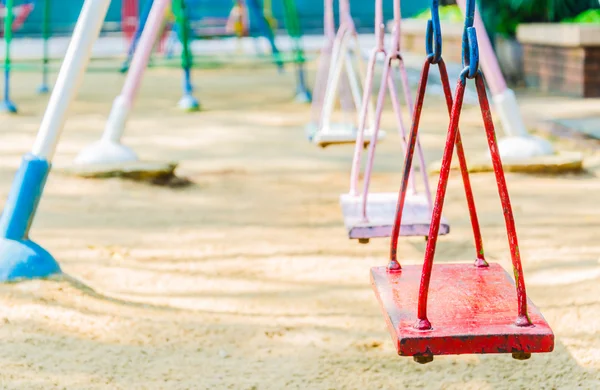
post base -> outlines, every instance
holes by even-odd
[[[33,220],[50,168],[50,163],[43,158],[28,154],[23,159],[20,167],[16,174],[7,200],[4,205],[4,209],[0,218],[0,282],[13,281],[23,279],[43,278],[61,272],[60,268],[55,259],[44,249],[29,239],[29,229]]]
[[[311,142],[318,129],[318,124],[313,122],[311,122],[305,126],[305,134],[308,140]]]
[[[46,278],[52,275],[58,274],[62,272],[58,264],[51,254],[40,246],[32,241],[28,240],[14,240],[6,238],[0,238],[0,282],[9,282],[26,279]]]
[[[17,113],[17,109],[14,103],[9,100],[5,100],[1,102],[0,103],[0,113],[5,113],[12,114]]]
[[[47,94],[50,90],[48,86],[49,85],[43,84],[38,87],[37,92],[39,94]]]
[[[503,138],[498,141],[498,146],[501,158],[503,162],[520,161],[541,156],[547,156],[555,154],[555,151],[552,144],[548,141],[542,138],[534,136],[512,136]],[[490,155],[488,151],[488,158]]]
[[[180,99],[178,103],[178,107],[183,110],[189,112],[198,111],[200,110],[200,106],[198,100],[193,96],[189,94],[186,94]]]
[[[299,88],[296,93],[295,98],[295,102],[304,104],[313,102],[312,101],[312,96],[310,92],[305,88]]]
[[[138,157],[132,149],[124,145],[109,141],[101,140],[91,144],[82,150],[73,163],[76,165],[99,165],[125,163],[138,161]]]

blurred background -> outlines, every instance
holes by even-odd
[[[600,23],[600,13],[592,11],[600,9],[599,0],[480,0],[478,4],[488,31],[508,37],[514,36],[517,24],[537,22],[571,22]],[[68,34],[72,31],[84,0],[53,0],[51,14],[54,35]],[[305,34],[321,34],[323,27],[323,2],[319,0],[295,0],[302,28]],[[196,22],[204,18],[227,18],[234,0],[190,0],[191,19]],[[41,35],[42,30],[43,10],[42,4],[45,0],[14,0],[15,5],[30,4],[35,5],[27,19],[15,34],[22,36],[30,36]],[[119,32],[122,28],[122,11],[128,2],[141,9],[148,0],[112,0],[104,28],[104,33]],[[373,1],[351,0],[352,11],[358,32],[372,32],[374,15],[373,10]],[[409,18],[417,16],[430,7],[428,2],[419,0],[403,0],[402,5],[403,18]],[[272,1],[273,16],[283,23],[284,13],[282,1]],[[463,20],[458,9],[453,7],[448,9],[441,16],[450,20]],[[392,0],[384,0],[384,17],[389,20],[392,16]],[[440,0],[441,5],[456,5],[454,0]]]

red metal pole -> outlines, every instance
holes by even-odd
[[[417,322],[414,327],[421,330],[426,330],[431,329],[431,324],[427,317],[427,300],[433,262],[441,219],[443,204],[446,192],[451,165],[454,146],[456,142],[456,138],[466,84],[466,80],[461,77],[458,82],[455,94],[454,105],[452,106],[451,115],[444,152],[441,165],[440,174],[432,216],[425,255],[419,293],[418,304]]]
[[[532,324],[527,312],[527,301],[526,290],[521,261],[513,213],[508,192],[500,155],[496,140],[495,131],[486,92],[482,74],[478,72],[475,79],[479,101],[493,166],[506,225],[507,233],[516,285],[518,305],[518,316],[515,322],[517,326],[531,326]]]
[[[419,124],[423,105],[430,65],[429,57],[424,63],[419,84],[415,106],[413,112],[412,125],[406,150],[403,176],[397,204],[396,216],[391,236],[390,255],[390,261],[388,265],[388,271],[397,271],[402,268],[397,260],[397,248],[402,218],[402,214],[411,170],[413,156],[418,134]]]
[[[482,238],[471,185],[460,130],[457,130],[456,143],[457,153],[468,207],[473,231],[476,250],[476,256],[475,265],[481,267],[489,266],[485,259]],[[446,66],[444,60],[440,59],[438,66],[449,114],[451,113],[453,102],[452,95]]]
[[[123,34],[128,43],[131,44],[136,31],[139,20],[139,13],[138,0],[124,0],[122,4],[122,24]]]

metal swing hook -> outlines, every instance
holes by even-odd
[[[479,61],[479,54],[476,30],[474,26],[473,28],[474,23],[476,0],[467,0],[466,3],[464,31],[462,41],[462,58],[464,69],[461,73],[461,76],[471,79],[475,77],[478,71]]]
[[[436,64],[440,62],[442,58],[442,42],[441,27],[439,15],[439,0],[432,0],[431,5],[431,19],[428,19],[426,31],[426,54],[431,64]]]

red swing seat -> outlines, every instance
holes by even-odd
[[[429,292],[428,310],[433,329],[426,331],[418,330],[414,326],[417,321],[417,307],[422,269],[421,265],[403,266],[400,272],[390,273],[385,266],[371,268],[371,282],[398,354],[402,356],[414,356],[418,360],[431,358],[435,355],[464,354],[513,353],[514,358],[528,358],[530,353],[552,352],[554,344],[554,335],[541,313],[529,299],[528,313],[533,326],[521,327],[514,324],[517,302],[515,285],[510,276],[499,264],[490,263],[488,267],[475,267],[472,262],[467,264],[434,264]]]

